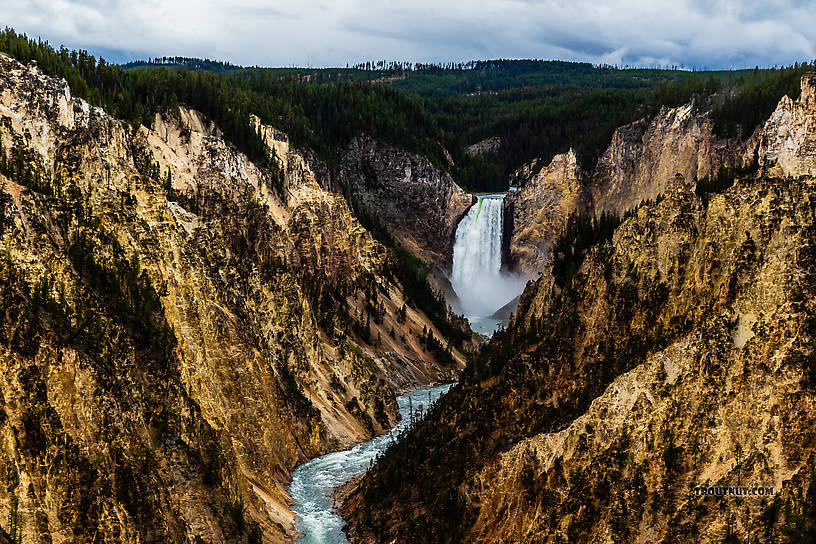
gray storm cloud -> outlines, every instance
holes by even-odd
[[[216,58],[247,65],[343,65],[372,59],[405,60],[422,62],[495,58],[553,58],[636,65],[679,65],[689,67],[725,68],[792,63],[816,58],[816,1],[763,2],[751,0],[628,0],[613,2],[578,0],[519,0],[469,1],[430,0],[365,2],[358,0],[270,2],[252,0],[224,1],[24,0],[5,0],[0,23],[60,45],[88,49],[115,61],[159,55],[178,55]]]

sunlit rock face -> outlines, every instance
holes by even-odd
[[[586,379],[587,372],[611,372],[593,365],[614,365],[609,357],[634,338],[645,354],[628,356],[642,362],[619,374],[564,426],[523,438],[490,460],[466,485],[463,493],[475,516],[466,540],[478,542],[546,541],[550,538],[600,542],[674,540],[691,527],[701,535],[717,535],[728,519],[715,500],[687,496],[689,486],[715,482],[763,482],[792,497],[807,481],[816,451],[813,413],[807,408],[814,400],[814,390],[803,355],[812,341],[814,306],[806,297],[814,281],[813,243],[816,185],[811,176],[798,181],[746,180],[704,204],[690,191],[669,189],[663,202],[645,206],[619,227],[611,243],[592,251],[580,271],[571,296],[580,333],[568,343],[574,350],[571,364],[580,366],[555,379],[545,398],[564,398],[570,380],[602,381],[600,375]],[[523,296],[517,320],[539,319],[555,299],[550,283],[541,281]],[[746,520],[734,529],[743,536],[754,530],[770,534],[782,519],[774,519],[758,528],[769,504],[753,499],[742,504]],[[538,360],[534,350],[532,356],[517,355],[517,364],[553,369],[559,366],[552,354]],[[521,414],[530,413],[519,407],[524,384],[497,394]],[[735,456],[737,443],[746,454],[747,463]],[[662,490],[659,497],[647,490]]]
[[[816,114],[816,73],[810,72],[802,78],[800,98],[795,101],[785,96],[763,128],[759,154],[762,165],[766,167],[770,174],[796,177],[813,175],[816,170],[816,124],[813,119]]]
[[[583,181],[584,176],[575,153],[572,149],[567,153],[555,156],[549,165],[543,167],[537,172],[533,172],[534,165],[529,165],[515,173],[515,179],[527,179],[520,190],[508,193],[506,200],[508,258],[513,268],[523,274],[536,274],[542,271],[549,260],[552,244],[564,229],[569,218],[574,213],[584,211],[588,208],[589,200]]]
[[[599,160],[591,177],[590,188],[594,210],[598,213],[606,212],[619,215],[645,201],[664,193],[676,174],[681,174],[687,180],[693,182],[719,167],[726,152],[718,143],[713,132],[713,124],[703,115],[696,112],[692,104],[681,107],[661,110],[651,121],[642,120],[620,128],[614,134],[610,146]]]
[[[201,113],[183,108],[147,127],[132,128],[72,95],[66,83],[0,54],[0,140],[8,157],[19,157],[20,168],[0,177],[0,283],[5,293],[0,308],[0,520],[16,519],[25,542],[74,542],[111,541],[232,543],[263,533],[266,542],[286,541],[294,526],[285,487],[293,467],[308,458],[362,440],[391,427],[398,417],[394,394],[411,386],[453,379],[464,361],[457,352],[454,367],[441,366],[424,349],[417,333],[425,327],[443,338],[422,313],[409,308],[404,319],[396,314],[406,301],[401,289],[381,274],[388,253],[359,223],[324,166],[307,151],[289,148],[287,136],[271,127],[259,127],[275,153],[283,178],[248,161]],[[344,324],[366,318],[365,286],[375,291],[379,317],[371,320],[366,339]],[[320,303],[321,286],[335,288],[340,300],[330,305]]]
[[[690,104],[675,108],[664,108],[651,119],[643,119],[616,129],[609,146],[594,165],[579,166],[574,151],[555,156],[549,164],[538,169],[537,160],[514,173],[513,180],[522,187],[508,196],[507,203],[512,226],[509,236],[508,261],[512,267],[529,274],[537,274],[548,270],[553,242],[564,230],[570,217],[577,213],[589,213],[598,216],[605,213],[621,216],[646,201],[653,200],[666,193],[678,173],[692,189],[697,180],[718,170],[720,166],[746,163],[752,161],[760,138],[759,131],[743,143],[718,139],[714,133],[712,122]]]

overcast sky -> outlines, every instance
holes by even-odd
[[[1,0],[0,24],[48,40],[53,45],[87,49],[115,62],[160,55],[206,57],[246,65],[283,66],[337,66],[369,60],[454,61],[495,58],[531,58],[581,60],[597,63],[723,68],[778,65],[816,59],[816,1],[739,0],[398,0],[293,0],[282,2],[251,0]]]

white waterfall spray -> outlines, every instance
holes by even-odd
[[[477,203],[473,205],[458,226],[454,245],[451,283],[460,301],[462,311],[469,320],[473,329],[484,334],[492,334],[500,320],[493,317],[494,313],[521,293],[526,283],[524,279],[516,275],[501,273],[502,254],[504,194],[479,196]]]

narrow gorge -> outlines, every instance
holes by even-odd
[[[363,474],[384,451],[407,430],[414,420],[419,418],[450,388],[450,384],[432,387],[416,389],[397,398],[401,418],[398,424],[388,432],[369,441],[358,444],[348,450],[326,454],[303,464],[294,471],[289,491],[295,503],[293,510],[297,516],[298,544],[349,544],[343,530],[344,522],[334,508],[334,494],[338,487]]]
[[[503,310],[510,316],[525,283],[520,277],[504,271],[502,266],[504,231],[504,194],[474,196],[476,201],[457,225],[452,255],[451,285],[455,293],[451,304],[463,313],[473,330],[488,338],[504,320],[497,315]],[[397,400],[400,410],[400,422],[389,432],[346,450],[327,454],[300,465],[294,472],[289,492],[294,501],[293,512],[297,515],[296,525],[298,533],[296,542],[306,544],[349,544],[342,530],[344,522],[334,508],[334,495],[338,488],[364,473],[378,457],[404,433],[410,431],[410,424],[421,419],[425,410],[430,410],[439,397],[450,389],[449,384],[426,389],[417,389],[400,396]]]

